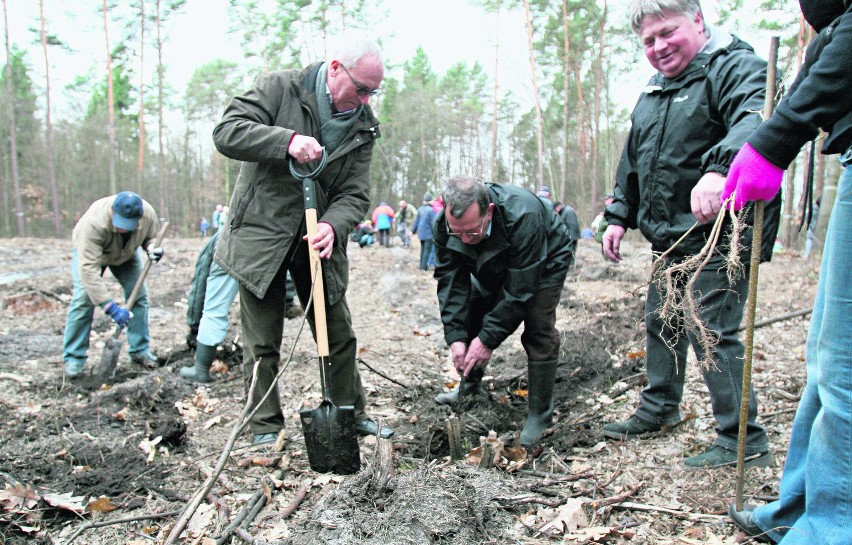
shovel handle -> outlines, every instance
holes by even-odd
[[[136,301],[136,300],[146,277],[152,265],[151,259],[147,257],[143,270],[139,276],[127,301],[126,305],[128,310],[131,310]],[[161,245],[165,233],[169,224],[167,221],[162,223],[156,239],[154,245],[156,247]]]
[[[329,349],[327,329],[322,265],[318,250],[314,248],[310,241],[313,235],[317,234],[317,212],[315,208],[307,208],[306,213],[306,219],[311,276],[314,280],[312,284],[312,302],[315,324],[316,341],[320,358],[327,358],[329,354]]]

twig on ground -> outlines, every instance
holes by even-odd
[[[691,520],[709,520],[715,522],[726,519],[727,515],[714,515],[698,513],[693,513],[645,504],[630,502],[621,502],[613,505],[613,507],[623,509],[639,511],[658,512],[668,514],[679,518],[683,518]]]
[[[66,544],[70,544],[86,530],[124,523],[146,520],[152,520],[171,517],[180,514],[180,511],[172,511],[164,513],[127,517],[105,521],[91,522],[83,525],[76,530],[69,538],[66,542]]]
[[[595,510],[601,507],[623,503],[626,499],[635,495],[641,487],[641,483],[636,484],[628,484],[626,492],[611,497],[598,500],[592,500],[588,502],[584,503]]]
[[[360,357],[357,357],[357,361],[369,369],[369,370],[387,380],[403,388],[407,389],[411,388],[409,386],[392,378],[388,376],[382,372],[377,370]]]
[[[769,318],[754,323],[755,329],[773,324],[782,321],[788,320],[793,318],[805,316],[812,313],[812,309],[803,309]],[[745,331],[748,325],[744,324],[738,328],[738,331]]]

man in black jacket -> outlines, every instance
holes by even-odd
[[[521,444],[530,446],[550,422],[554,407],[553,394],[561,338],[555,327],[555,312],[567,272],[573,261],[576,241],[571,238],[565,225],[549,206],[526,189],[481,182],[469,177],[457,177],[450,180],[444,192],[444,210],[436,217],[434,231],[436,254],[435,276],[445,339],[450,348],[454,367],[466,378],[465,394],[479,392],[482,376],[494,350],[524,322],[524,331],[521,340],[528,357],[529,414],[521,434]],[[438,395],[435,400],[446,405],[456,402],[460,391],[456,390]]]
[[[673,266],[702,250],[713,226],[707,220],[720,210],[720,197],[732,159],[749,134],[760,124],[765,94],[766,65],[745,42],[705,23],[698,0],[646,0],[634,3],[631,23],[650,63],[658,72],[644,89],[631,115],[632,125],[617,171],[613,202],[606,209],[607,228],[602,239],[605,257],[620,262],[620,242],[627,228],[638,228],[650,242],[655,255],[674,247],[664,266]],[[715,467],[736,464],[744,348],[737,334],[748,292],[747,273],[729,284],[724,250],[730,245],[730,225],[725,226],[720,245],[695,281],[694,291],[701,321],[718,339],[710,355],[715,368],[702,370],[717,424],[715,442],[705,451],[685,459],[686,467]],[[664,294],[653,281],[649,286],[645,314],[648,385],[642,392],[640,406],[628,420],[604,425],[604,435],[617,440],[632,439],[679,422],[688,346],[692,344],[699,361],[705,360],[705,350],[685,324],[682,313],[667,318],[660,315]],[[765,429],[756,422],[757,400],[751,392],[745,450],[749,466],[765,466],[772,463]],[[763,241],[775,240],[781,198],[767,206]],[[751,229],[747,227],[740,243],[750,249]]]

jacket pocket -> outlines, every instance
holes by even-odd
[[[233,232],[240,228],[243,222],[247,210],[254,198],[256,189],[254,184],[250,184],[245,191],[239,198],[237,202],[236,209],[233,213],[230,222],[230,231]]]

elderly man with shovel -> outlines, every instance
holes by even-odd
[[[449,181],[444,194],[444,209],[436,218],[434,225],[436,260],[435,275],[445,339],[450,348],[454,366],[464,378],[463,385],[448,393],[438,394],[436,401],[443,404],[455,404],[460,392],[465,396],[480,392],[484,369],[496,348],[524,322],[524,330],[521,340],[528,357],[529,414],[520,437],[521,444],[530,447],[550,423],[554,407],[553,395],[561,339],[555,325],[557,307],[567,272],[573,262],[576,245],[563,221],[538,197],[525,189],[489,183],[466,177],[456,177]]]
[[[72,233],[73,252],[72,257],[73,294],[68,311],[64,336],[63,357],[65,364],[65,377],[73,379],[82,375],[86,361],[94,309],[96,304],[122,328],[126,326],[131,361],[150,367],[158,366],[159,360],[150,350],[147,314],[148,304],[145,286],[141,285],[132,308],[126,308],[113,299],[102,275],[108,267],[123,288],[126,299],[130,299],[133,290],[144,268],[144,259],[138,248],[145,248],[151,261],[159,261],[164,251],[153,243],[158,237],[159,223],[155,209],[135,193],[127,191],[95,201],[79,220]]]
[[[273,443],[285,423],[274,381],[278,371],[285,306],[285,275],[290,270],[297,292],[305,310],[314,280],[308,246],[317,251],[322,263],[329,350],[328,359],[331,403],[354,409],[355,432],[364,435],[377,434],[377,424],[365,413],[366,397],[356,365],[356,340],[345,295],[348,279],[348,264],[345,248],[351,229],[363,218],[369,206],[370,165],[375,140],[379,137],[378,121],[368,104],[383,80],[384,67],[380,48],[373,41],[353,35],[345,37],[326,62],[317,62],[303,69],[278,70],[260,76],[251,90],[233,99],[212,134],[218,151],[243,163],[231,200],[232,217],[216,249],[214,260],[239,282],[242,330],[244,338],[244,378],[249,385],[255,364],[259,360],[252,404],[259,407],[250,423],[253,444]],[[292,162],[309,167],[321,159],[325,165],[315,176],[316,199],[311,205],[319,220],[315,233],[308,234],[306,201],[302,183],[289,171]],[[316,339],[318,332],[314,312],[307,312]],[[380,435],[388,438],[394,431],[385,426]],[[262,400],[271,386],[273,393]]]

